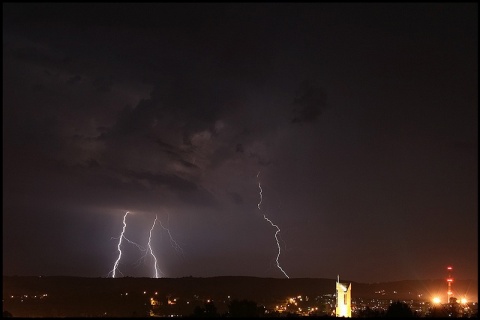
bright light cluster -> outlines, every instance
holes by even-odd
[[[438,297],[434,297],[432,300],[433,303],[436,304],[440,304],[441,303],[441,299]]]

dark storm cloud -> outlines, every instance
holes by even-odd
[[[21,47],[13,51],[13,56],[21,61],[25,61],[43,65],[44,66],[58,65],[63,63],[67,61],[67,59],[55,53],[53,53],[49,50],[45,48],[29,47]]]
[[[82,79],[83,78],[79,75],[75,75],[75,76],[70,77],[67,81],[68,84],[73,85],[79,83]]]
[[[245,143],[250,144],[265,135],[276,130],[283,119],[270,117],[243,118],[240,122],[231,118],[244,111],[255,113],[254,109],[241,99],[237,89],[233,87],[227,89],[224,84],[216,79],[199,79],[188,77],[180,79],[176,77],[171,81],[163,81],[156,84],[148,99],[142,99],[134,108],[126,107],[120,112],[114,125],[102,136],[121,144],[124,136],[143,142],[154,140],[164,154],[169,156],[171,160],[176,161],[189,168],[201,168],[195,162],[196,156],[204,157],[206,153],[211,155],[204,168],[215,168],[234,156],[240,150],[245,150]],[[268,165],[271,161],[266,159],[255,153],[254,157],[260,165]],[[233,147],[232,144],[238,145],[238,140],[244,141],[241,148]],[[289,105],[285,104],[279,108],[287,108]]]
[[[250,158],[256,159],[257,163],[262,166],[267,166],[271,164],[272,162],[273,161],[264,159],[259,155],[255,153],[251,152],[249,155]]]
[[[167,173],[164,174],[160,173],[126,171],[123,172],[124,177],[132,178],[138,181],[147,181],[149,184],[151,189],[155,189],[158,187],[165,187],[179,196],[181,200],[188,201],[190,204],[206,206],[211,206],[215,204],[215,201],[213,197],[207,190],[191,181],[182,178],[176,175]]]
[[[199,167],[190,162],[183,159],[183,157],[187,157],[191,158],[193,154],[194,150],[193,148],[188,148],[191,150],[183,150],[170,144],[164,142],[160,139],[156,139],[155,142],[158,146],[159,145],[162,152],[170,156],[173,160],[177,161],[183,165],[184,166],[190,168],[197,168]]]
[[[169,118],[173,120],[168,126],[182,129],[183,143],[191,144],[192,134],[205,130],[215,133],[214,125],[216,120],[220,117],[221,108],[230,99],[220,92],[216,92],[213,84],[207,86],[200,81],[196,84],[191,81],[175,81],[172,83],[163,83],[157,86],[151,93],[151,98],[140,101],[138,105],[131,110],[125,108],[120,115],[113,131],[120,134],[130,134],[134,132],[144,132],[149,130],[158,120],[161,125],[163,119]]]
[[[192,78],[187,75],[185,78],[162,82],[156,86],[154,91],[151,93],[152,99],[152,103],[161,108],[162,115],[168,114],[181,124],[183,143],[191,145],[192,135],[198,132],[206,130],[212,134],[216,134],[215,126],[215,122],[221,118],[230,102],[236,100],[236,93],[230,89],[222,88],[221,84],[211,79]]]
[[[131,135],[148,132],[152,125],[155,119],[156,113],[155,107],[152,101],[148,100],[142,99],[136,107],[132,109],[128,106],[124,107],[119,113],[118,117],[114,126],[108,131],[108,135],[111,137],[127,135]]]
[[[158,144],[163,151],[172,154],[178,154],[175,152],[177,149],[177,148],[170,144],[163,141],[159,138],[155,140],[155,143]]]
[[[129,176],[140,180],[144,179],[156,185],[165,185],[171,188],[185,192],[192,192],[197,190],[197,186],[191,182],[174,175],[168,174],[155,174],[147,172],[134,172],[130,171],[125,173]]]
[[[97,131],[101,133],[103,133],[107,131],[108,131],[109,128],[104,126],[100,126],[96,128]]]
[[[232,199],[234,203],[238,205],[243,204],[243,202],[244,202],[242,197],[237,193],[233,192],[230,192],[228,193],[229,195]]]
[[[92,84],[97,91],[103,93],[110,92],[112,88],[113,82],[113,81],[112,77],[106,77],[103,76],[95,78]]]
[[[100,166],[99,162],[94,159],[88,159],[90,160],[86,161],[86,165],[90,168],[95,168],[100,167]]]
[[[26,117],[26,116],[21,117],[18,115],[14,116],[12,115],[4,125],[4,132],[9,136],[15,136],[14,140],[5,141],[6,146],[8,146],[19,152],[32,153],[36,153],[45,157],[52,157],[63,150],[65,143],[65,141],[61,134],[61,129],[62,125],[59,119],[53,116]],[[23,152],[19,150],[24,149]]]
[[[182,159],[178,159],[179,162],[184,166],[188,168],[197,168],[199,167],[194,164],[190,162],[186,161]]]
[[[317,120],[326,106],[326,95],[324,91],[312,82],[308,81],[303,81],[298,91],[293,103],[295,107],[293,111],[294,115],[291,123],[312,122]]]

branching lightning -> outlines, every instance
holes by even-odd
[[[151,245],[152,232],[155,226],[157,219],[157,214],[149,233],[149,238],[147,246],[148,246],[148,249],[145,250],[145,254],[139,259],[138,264],[140,264],[143,260],[145,263],[145,260],[148,254],[150,253],[154,259],[155,278],[159,278],[159,272],[163,274],[159,269],[158,266],[157,259],[153,252]]]
[[[180,252],[182,255],[183,257],[183,250],[180,246],[173,238],[169,229],[163,226],[162,222],[159,219],[160,226],[167,232],[169,236],[170,242],[175,251]],[[169,216],[168,215],[167,221],[169,220]]]
[[[152,231],[155,225],[157,218],[157,214],[154,221],[154,222],[151,229],[150,229],[148,245],[149,251],[152,256],[153,256],[154,260],[155,274],[155,278],[158,278],[157,260],[156,256],[153,253],[151,245],[151,239]]]
[[[122,240],[124,239],[129,243],[134,245],[141,251],[147,251],[147,249],[132,241],[125,237],[124,232],[125,234],[126,224],[126,218],[129,212],[130,211],[127,211],[124,216],[123,221],[123,228],[121,234],[118,238],[113,238],[113,237],[110,239],[119,239],[119,241],[117,247],[119,254],[119,255],[114,265],[113,269],[108,273],[110,274],[111,273],[112,274],[112,278],[115,278],[116,274],[116,271],[120,272],[123,275],[118,269],[118,266],[121,259],[122,253],[121,248]]]
[[[112,279],[116,277],[116,273],[118,272],[123,275],[123,274],[118,268],[120,261],[122,257],[122,241],[124,240],[131,244],[135,246],[141,251],[146,253],[139,259],[138,264],[145,260],[148,254],[149,254],[154,258],[155,278],[159,278],[159,273],[163,273],[159,270],[158,266],[158,262],[157,258],[153,252],[151,243],[152,237],[152,233],[158,219],[161,228],[168,232],[170,242],[175,251],[180,252],[183,256],[183,250],[177,242],[173,238],[169,229],[163,225],[157,215],[149,232],[149,236],[148,243],[146,248],[128,239],[125,235],[125,231],[127,226],[126,219],[127,215],[131,212],[127,211],[123,218],[123,226],[121,234],[118,238],[111,238],[114,239],[119,239],[117,246],[118,252],[118,257],[114,264],[113,268],[108,274],[108,276],[112,275]]]
[[[275,233],[275,237],[278,249],[277,257],[276,258],[276,262],[277,266],[282,273],[288,278],[290,277],[287,274],[282,268],[279,263],[279,258],[281,253],[281,249],[278,237],[278,233],[281,231],[280,228],[269,219],[267,218],[265,214],[263,214],[264,219],[269,222],[272,226],[276,228],[277,230]],[[260,171],[259,171],[257,175],[258,183],[259,190],[260,200],[257,206],[260,211],[261,209],[261,205],[263,198],[261,184],[259,179]]]
[[[127,211],[124,216],[123,221],[123,227],[122,232],[119,238],[119,241],[117,246],[119,254],[119,255],[114,265],[112,272],[112,278],[115,278],[116,274],[116,271],[118,267],[118,265],[122,255],[121,247],[122,239],[124,238],[124,234],[126,227],[126,216],[127,216],[129,212]]]
[[[140,251],[146,251],[148,250],[138,244],[130,240],[124,236],[123,237],[124,239],[131,244],[135,245]]]

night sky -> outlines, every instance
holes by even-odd
[[[147,248],[149,233],[156,215],[183,250],[175,250],[167,232],[157,224],[152,232],[152,247],[163,277],[205,277],[230,275],[285,278],[275,263],[278,251],[274,228],[263,215],[279,226],[280,265],[291,278],[314,277],[368,282],[444,278],[447,265],[453,265],[457,279],[478,279],[478,4],[327,4],[323,3],[287,4],[89,4],[3,4],[3,275],[58,275],[107,277],[118,256],[117,245],[127,210],[125,237]],[[119,270],[127,277],[153,277],[153,259],[124,240]]]

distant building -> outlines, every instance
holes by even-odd
[[[345,317],[352,318],[351,311],[351,283],[348,284],[344,283],[340,283],[338,275],[336,286],[336,308],[335,313],[336,317]]]

